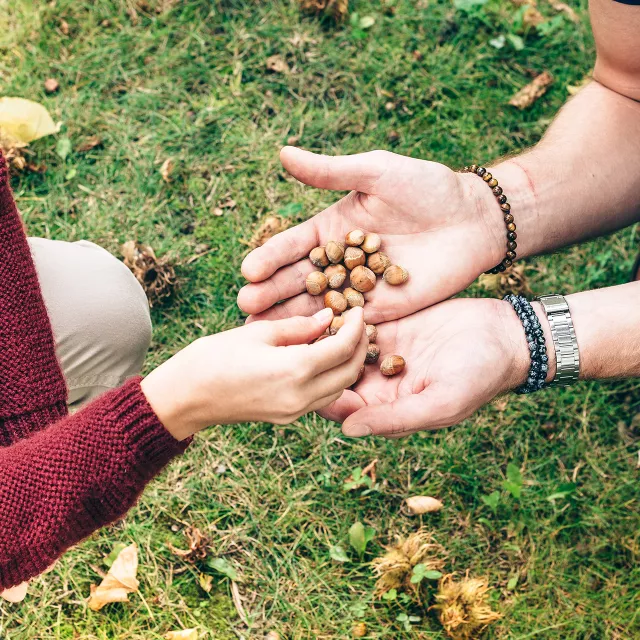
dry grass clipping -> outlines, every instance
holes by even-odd
[[[427,570],[439,570],[443,567],[445,552],[444,548],[434,540],[433,535],[422,528],[403,540],[398,540],[397,544],[387,548],[385,555],[375,559],[372,564],[374,572],[378,578],[375,587],[376,595],[380,596],[392,589],[415,590],[417,586],[410,582],[414,566],[424,564]]]
[[[459,581],[455,581],[453,573],[443,577],[440,583],[438,592],[435,597],[437,602],[432,608],[438,611],[439,618],[448,636],[454,640],[476,640],[484,629],[490,624],[499,619],[501,615],[491,609],[487,601],[487,595],[490,589],[487,582],[481,578],[469,578],[468,574]]]
[[[125,265],[129,268],[145,290],[150,306],[158,305],[171,296],[176,284],[176,275],[175,270],[168,257],[158,259],[150,246],[132,241],[128,241],[122,246],[121,250]]]
[[[338,20],[344,19],[348,13],[348,0],[298,0],[303,11],[319,14],[322,13],[326,13],[332,16]]]

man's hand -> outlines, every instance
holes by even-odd
[[[508,302],[489,299],[456,299],[442,303],[403,319],[378,325],[378,342],[382,357],[396,353],[406,359],[406,368],[401,374],[389,378],[382,376],[377,366],[367,365],[363,378],[352,391],[347,391],[331,406],[320,412],[324,417],[343,423],[343,432],[348,436],[382,435],[388,437],[402,437],[420,430],[441,428],[454,425],[465,419],[497,395],[517,386],[527,378],[530,363],[528,348],[522,324]]]
[[[242,266],[243,275],[252,283],[240,290],[238,301],[240,308],[248,314],[258,314],[256,319],[270,319],[312,314],[322,307],[322,297],[314,298],[304,293],[306,275],[315,269],[307,258],[310,250],[331,240],[343,240],[346,233],[355,228],[380,234],[382,241],[382,250],[392,261],[406,268],[410,274],[409,282],[400,287],[391,287],[382,282],[366,296],[365,319],[371,324],[403,317],[449,297],[465,288],[484,271],[496,265],[504,256],[504,224],[499,207],[489,188],[474,175],[458,174],[441,164],[414,159],[382,151],[339,157],[322,156],[287,146],[280,152],[284,167],[301,182],[318,188],[353,191],[338,202],[301,225],[279,234],[247,256]]]

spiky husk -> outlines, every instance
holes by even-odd
[[[396,545],[387,548],[385,555],[375,559],[372,564],[374,572],[378,578],[375,589],[378,597],[392,589],[403,590],[415,590],[416,586],[410,582],[414,566],[424,564],[428,570],[440,570],[444,563],[445,549],[435,541],[432,534],[422,528],[405,539],[399,539]]]
[[[454,574],[449,574],[441,579],[438,592],[435,597],[437,602],[432,608],[438,611],[440,621],[449,637],[455,640],[475,640],[486,627],[500,618],[500,614],[492,610],[487,601],[487,595],[490,589],[485,579],[479,578],[469,578],[468,574],[459,581],[454,580]]]

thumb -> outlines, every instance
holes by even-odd
[[[333,318],[333,311],[327,307],[312,316],[308,317],[298,316],[266,323],[270,334],[269,342],[275,346],[284,346],[304,344],[309,343],[319,337],[329,326]]]
[[[319,188],[333,190],[353,190],[370,194],[374,193],[376,183],[385,172],[390,159],[395,155],[384,151],[374,151],[360,154],[344,156],[330,156],[317,154],[294,147],[287,146],[281,150],[280,159],[285,169],[294,177],[304,184]]]

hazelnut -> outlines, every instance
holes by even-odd
[[[373,233],[368,233],[365,237],[362,244],[360,246],[365,253],[372,254],[376,252],[380,249],[381,243],[381,239],[377,234]]]
[[[328,279],[328,286],[332,289],[337,289],[341,287],[344,283],[346,279],[347,272],[344,266],[340,264],[334,264],[330,265],[325,269],[324,274]]]
[[[356,266],[350,274],[350,279],[351,287],[363,293],[370,291],[375,287],[376,281],[376,276],[371,270],[363,266]]]
[[[396,355],[392,355],[384,358],[380,366],[380,370],[383,375],[388,376],[392,376],[397,374],[403,371],[405,367],[405,360],[400,356]]]
[[[331,308],[335,315],[343,313],[347,308],[347,303],[346,299],[343,294],[337,291],[331,290],[326,293],[324,297],[324,303],[326,308]]]
[[[315,296],[322,294],[327,289],[328,283],[328,278],[322,271],[316,271],[309,274],[306,279],[306,288],[308,293]]]
[[[382,275],[387,268],[392,264],[390,260],[387,255],[381,252],[375,252],[377,253],[370,254],[367,259],[367,265],[374,273],[378,275]]]
[[[341,262],[344,256],[345,251],[345,247],[343,243],[333,241],[329,241],[325,248],[325,252],[330,262],[334,264]]]
[[[346,235],[345,240],[346,244],[353,247],[361,245],[364,240],[365,236],[364,232],[360,230],[356,229],[351,231]]]
[[[348,287],[344,289],[343,294],[347,300],[349,308],[358,307],[364,307],[364,296],[358,291],[352,288]]]
[[[378,331],[377,332],[377,327],[374,325],[367,324],[366,327],[366,334],[368,339],[370,343],[375,343],[377,339]]]
[[[322,268],[326,267],[329,263],[329,261],[324,247],[316,247],[309,253],[309,258],[313,265],[317,267]]]
[[[405,283],[408,279],[409,275],[406,269],[400,266],[396,265],[391,265],[384,271],[383,278],[388,284],[393,285],[399,285]]]
[[[343,315],[335,315],[330,325],[329,330],[330,335],[335,335],[339,330],[344,325],[345,319]]]
[[[375,343],[371,343],[368,345],[365,363],[370,364],[374,363],[378,360],[380,353],[380,349]]]
[[[347,247],[344,254],[344,264],[346,268],[351,270],[358,266],[365,264],[366,260],[365,255],[361,248],[355,247]]]

